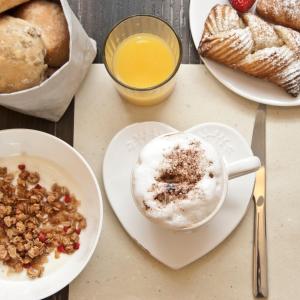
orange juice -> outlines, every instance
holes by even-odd
[[[156,35],[148,33],[138,33],[130,36],[120,43],[113,57],[113,71],[118,80],[127,85],[134,88],[151,88],[167,80],[171,75],[175,68],[175,58],[169,46],[163,39]]]

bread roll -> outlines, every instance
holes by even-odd
[[[68,26],[64,14],[60,5],[54,2],[50,2],[45,0],[37,0],[26,3],[18,8],[15,15],[16,16],[29,22],[36,26],[41,32],[42,38],[45,44],[47,51],[46,61],[49,66],[54,67],[59,67],[68,61],[69,55],[69,35]]]
[[[0,13],[1,13],[14,7],[21,4],[30,1],[28,0],[0,0]]]
[[[1,16],[0,19],[0,93],[9,93],[29,88],[39,84],[44,78],[44,74],[47,66],[44,62],[46,53],[46,49],[38,31],[29,23],[23,20],[7,16]]]

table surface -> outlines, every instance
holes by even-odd
[[[188,12],[189,8],[189,0],[147,0],[143,1],[139,0],[69,0],[70,5],[89,35],[97,41],[98,49],[98,53],[95,62],[101,62],[101,54],[104,38],[116,22],[130,15],[139,14],[150,14],[159,16],[171,23],[181,38],[183,45],[183,63],[200,63],[190,35],[189,28]],[[52,134],[64,140],[70,144],[73,145],[74,123],[74,101],[73,101],[62,119],[56,123],[20,114],[2,107],[0,107],[0,129],[19,128],[27,128],[39,130]],[[55,300],[64,300],[68,299],[68,287],[48,299]]]
[[[70,285],[70,300],[109,300],[113,299],[130,300],[152,300],[156,299],[171,300],[194,300],[198,299],[211,300],[253,300],[252,291],[252,255],[254,206],[251,200],[245,216],[233,233],[217,247],[208,254],[180,270],[173,270],[160,263],[140,247],[124,230],[109,204],[104,188],[102,172],[102,163],[106,148],[117,132],[128,125],[138,122],[151,121],[163,122],[181,131],[203,122],[218,122],[235,128],[251,143],[255,115],[257,108],[257,103],[244,99],[227,89],[210,74],[204,66],[194,65],[182,65],[178,72],[176,89],[168,100],[158,105],[146,108],[133,105],[121,99],[103,65],[93,65],[76,96],[75,115],[74,146],[88,161],[97,177],[103,194],[104,220],[100,241],[90,262],[83,271]],[[299,130],[300,126],[300,107],[287,108],[267,107],[267,118],[266,142],[267,150],[267,218],[270,300],[298,300],[300,293],[299,277],[300,273],[300,241],[299,237],[300,221],[299,215],[300,203],[298,196],[300,192],[299,178],[300,148]],[[227,203],[221,209],[234,211],[236,207],[228,198]],[[123,174],[122,163],[116,172]],[[154,232],[148,229],[147,233],[153,237]],[[122,196],[118,201],[127,201]],[[185,242],[185,247],[191,246]]]

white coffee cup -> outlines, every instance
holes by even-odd
[[[138,161],[133,171],[132,180],[132,191],[133,197],[138,208],[143,215],[153,222],[173,230],[190,230],[195,229],[209,222],[218,212],[222,206],[226,198],[229,180],[257,171],[261,165],[258,157],[252,156],[233,162],[228,163],[217,151],[214,146],[204,139],[189,133],[175,132],[177,133],[165,134],[157,137],[148,143],[142,150]],[[143,166],[143,159],[147,158],[145,151],[153,156],[149,158],[150,164],[154,162],[152,158],[156,159],[161,153],[155,153],[155,149],[164,143],[165,139],[182,139],[194,139],[201,142],[201,147],[204,147],[205,151],[209,153],[212,157],[216,157],[215,161],[218,166],[218,183],[217,188],[220,190],[216,194],[217,200],[214,200],[216,204],[212,210],[200,220],[191,223],[186,226],[170,222],[167,218],[159,218],[159,209],[155,208],[157,210],[149,212],[147,207],[145,204],[144,199],[150,195],[146,194],[144,198],[139,196],[140,186],[151,179],[147,174],[141,172],[141,166]],[[185,217],[183,212],[187,213],[196,212],[189,209],[189,211],[180,208],[180,213],[182,210],[182,216]],[[149,152],[151,146],[155,146]],[[200,205],[197,209],[204,207]],[[160,152],[164,148],[161,146]],[[176,200],[179,201],[187,201],[185,200]],[[175,202],[178,203],[185,203],[183,202]],[[143,171],[148,169],[144,168]]]

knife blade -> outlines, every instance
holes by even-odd
[[[260,104],[257,110],[252,139],[252,149],[254,154],[260,158],[261,162],[261,166],[256,175],[256,179],[253,196],[255,206],[254,225],[253,259],[253,293],[256,298],[268,297],[268,275],[267,252],[266,216],[266,105]]]

